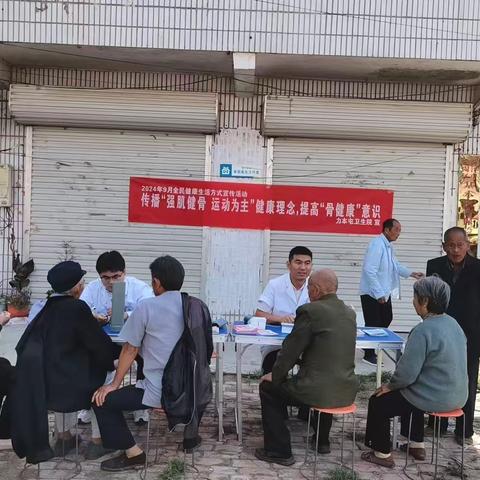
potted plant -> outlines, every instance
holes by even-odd
[[[30,306],[31,292],[28,286],[30,282],[28,278],[34,269],[34,261],[30,260],[25,263],[22,263],[18,254],[14,257],[12,266],[15,273],[14,278],[9,283],[12,288],[11,292],[5,296],[5,300],[8,312],[11,314],[11,317],[22,317],[28,315]]]

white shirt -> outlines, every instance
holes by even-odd
[[[87,284],[80,298],[88,304],[91,309],[96,311],[97,314],[106,315],[108,311],[112,306],[112,293],[107,290],[102,283],[101,279],[97,279]],[[150,298],[154,296],[152,288],[144,282],[133,277],[125,276],[125,311],[129,316],[140,301],[146,298]]]
[[[282,316],[291,315],[295,316],[297,308],[309,302],[307,279],[302,288],[298,290],[294,287],[291,281],[289,271],[285,274],[270,280],[257,302],[257,309],[264,312]],[[261,350],[263,358],[270,352],[280,349],[278,346],[262,346]]]
[[[378,300],[382,297],[386,299],[391,296],[395,298],[399,298],[400,288],[400,276],[407,278],[413,273],[407,268],[399,263],[396,258],[391,244],[383,233],[370,241],[365,254],[360,282],[360,295],[368,295]]]

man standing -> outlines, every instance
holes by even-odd
[[[309,301],[307,285],[307,281],[312,269],[312,252],[307,248],[303,246],[296,246],[290,251],[287,263],[288,272],[280,276],[269,281],[258,301],[257,308],[254,316],[264,317],[269,324],[293,323],[295,319],[295,313],[298,308]],[[262,368],[264,373],[271,373],[279,348],[274,346],[264,346],[262,349]]]
[[[8,394],[8,412],[10,416],[11,436],[14,449],[20,458],[27,457],[27,463],[38,463],[72,449],[76,442],[69,429],[74,426],[78,410],[89,407],[92,393],[104,383],[107,372],[114,370],[112,342],[96,321],[87,305],[79,299],[84,287],[83,277],[85,272],[77,262],[67,261],[58,264],[49,270],[47,278],[54,292],[41,310],[30,323],[16,346],[17,356],[16,379]],[[63,426],[62,415],[56,417],[57,439],[53,454],[49,444],[48,411],[65,412],[65,428],[59,431],[59,426]]]
[[[125,282],[125,321],[141,300],[153,297],[153,292],[150,286],[134,277],[126,275],[126,267],[124,257],[117,251],[108,251],[101,254],[96,261],[96,268],[99,278],[89,283],[82,294],[81,299],[85,301],[92,310],[93,314],[102,325],[108,322],[112,309],[112,291],[114,282]],[[78,418],[80,423],[88,423],[92,420],[92,440],[89,444],[85,455],[87,460],[93,460],[107,453],[102,445],[97,423],[90,410],[80,411]],[[146,424],[149,419],[147,410],[133,411],[134,422],[138,425]],[[143,360],[138,356],[137,361],[137,379],[143,379]],[[120,353],[120,346],[115,344],[117,357]]]
[[[94,408],[98,421],[104,446],[109,449],[124,450],[121,454],[101,463],[101,469],[107,471],[122,471],[141,467],[145,463],[146,455],[136,443],[123,416],[123,411],[162,407],[162,390],[167,363],[177,343],[183,335],[185,323],[181,289],[184,278],[184,269],[181,263],[170,255],[155,259],[150,266],[154,298],[147,299],[139,304],[119,334],[126,342],[123,346],[115,376],[111,384],[105,385],[98,389],[93,396]],[[203,411],[211,396],[211,376],[209,368],[209,362],[213,349],[210,315],[202,301],[189,296],[190,302],[190,312],[187,322],[191,336],[195,342],[195,387],[192,400],[195,404],[196,423],[187,425],[184,434],[184,449],[188,451],[199,445],[198,427]],[[144,358],[144,367],[145,379],[124,388],[119,388],[139,350]],[[169,413],[165,405],[167,417]]]
[[[461,444],[463,436],[463,422],[465,418],[465,431],[466,443],[473,444],[473,426],[479,369],[480,347],[480,261],[469,254],[469,242],[468,237],[464,229],[459,227],[452,227],[444,232],[443,247],[446,255],[432,259],[427,262],[427,276],[436,274],[450,286],[451,292],[450,302],[446,313],[455,318],[464,332],[467,340],[468,399],[464,407],[464,417],[457,419],[455,430],[455,436],[457,443]],[[441,423],[441,430],[446,431],[448,424],[448,418]]]
[[[299,307],[292,332],[285,339],[271,373],[263,376],[259,385],[264,435],[264,448],[255,450],[255,456],[260,460],[283,465],[292,465],[295,461],[291,451],[290,435],[285,423],[285,410],[287,405],[310,406],[329,408],[348,406],[353,403],[358,386],[354,371],[356,334],[355,312],[337,297],[338,279],[332,270],[324,269],[313,273],[308,280],[308,290],[311,303]],[[330,425],[320,425],[319,444],[327,444],[331,421],[330,415]],[[301,356],[302,358],[298,374],[288,378],[290,370]]]
[[[399,299],[400,283],[400,276],[404,278],[412,277],[416,279],[422,278],[423,274],[419,272],[413,272],[398,262],[395,256],[391,243],[397,240],[401,232],[401,225],[395,218],[384,220],[382,234],[371,240],[365,253],[360,283],[360,290],[361,302],[365,325],[369,327],[389,327],[392,321],[392,296]],[[373,349],[366,349],[363,361],[371,365],[377,366],[377,357]]]

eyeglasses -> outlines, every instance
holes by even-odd
[[[123,273],[118,273],[111,275],[107,275],[104,274],[99,276],[104,281],[114,281],[118,280],[122,278],[124,274]]]

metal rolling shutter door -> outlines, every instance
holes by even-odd
[[[87,281],[96,278],[95,263],[99,254],[107,250],[117,249],[125,256],[128,274],[150,282],[149,263],[157,256],[167,253],[176,257],[184,264],[186,272],[184,290],[194,295],[199,295],[202,258],[202,229],[196,228],[128,223],[128,193],[130,176],[170,177],[204,179],[206,141],[204,135],[130,131],[35,127],[33,133],[30,253],[37,265],[32,277],[33,298],[42,298],[49,287],[46,281],[46,273],[51,266],[63,258],[62,241],[71,242],[74,257],[87,271]]]
[[[402,235],[394,245],[398,260],[414,270],[425,271],[427,259],[439,255],[439,241],[443,229],[444,184],[446,158],[444,146],[435,144],[418,144],[278,138],[274,140],[273,169],[273,183],[318,186],[357,187],[391,189],[395,192],[394,201],[394,216],[402,222]],[[353,304],[357,312],[361,310],[358,292],[359,282],[364,252],[371,237],[284,232],[272,232],[270,249],[269,276],[273,277],[285,272],[285,261],[289,250],[296,245],[305,245],[313,250],[315,268],[331,267],[339,274],[339,296],[349,304]],[[419,321],[412,307],[412,279],[402,280],[402,299],[394,302],[394,329],[407,332]]]

